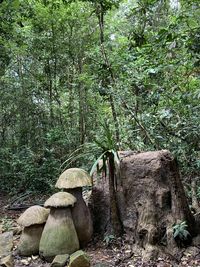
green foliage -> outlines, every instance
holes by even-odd
[[[10,218],[6,216],[2,218],[1,221],[2,228],[3,232],[11,231],[13,226],[13,220]]]
[[[95,137],[94,141],[97,146],[101,151],[101,153],[100,155],[94,163],[91,169],[90,174],[91,175],[93,174],[96,169],[97,169],[98,172],[104,171],[106,176],[107,168],[107,162],[109,159],[111,155],[112,155],[116,164],[119,164],[119,157],[117,151],[117,147],[116,142],[113,136],[113,134],[108,123],[106,122],[102,125],[103,133],[101,137],[102,138],[96,139]],[[100,169],[99,167],[99,164],[101,160],[102,161],[102,165]]]
[[[30,186],[32,190],[49,190],[60,171],[68,164],[83,166],[88,169],[97,158],[105,160],[107,154],[112,152],[117,162],[116,150],[145,150],[168,149],[178,158],[184,177],[197,176],[200,170],[200,152],[199,148],[200,118],[199,101],[200,97],[199,60],[199,1],[181,1],[180,5],[172,6],[171,2],[150,0],[138,1],[134,0],[78,1],[63,0],[33,1],[16,1],[3,1],[0,5],[0,14],[2,19],[0,23],[0,139],[0,176],[3,190],[14,190],[19,191],[26,186]],[[99,28],[99,14],[104,15],[102,29]],[[116,129],[119,133],[120,141],[116,144],[112,136],[117,136]],[[104,121],[109,120],[109,131],[105,131]],[[100,30],[103,35],[103,47],[100,41]],[[65,163],[60,170],[61,161]]]
[[[53,154],[53,152],[48,150],[42,151],[38,154],[34,153],[30,148],[25,147],[17,153],[13,153],[10,151],[1,149],[0,152],[1,165],[0,169],[1,173],[1,180],[5,181],[0,188],[3,190],[12,193],[22,192],[27,190],[34,191],[46,192],[51,191],[54,185],[56,178],[58,175],[59,162]]]
[[[173,226],[173,232],[174,230],[173,234],[174,238],[179,238],[181,240],[187,240],[190,235],[190,234],[187,229],[188,226],[186,222],[185,221],[181,221],[183,222],[178,223]]]
[[[104,8],[103,9],[105,13],[106,11],[112,9],[114,7],[119,7],[119,3],[122,1],[118,0],[103,0],[105,1],[99,0],[93,0],[89,1],[87,0],[83,0],[83,2],[90,2],[96,5],[96,6],[100,5]]]
[[[117,147],[116,142],[113,136],[113,132],[110,127],[109,122],[105,122],[101,124],[102,128],[101,129],[101,133],[99,133],[99,135],[94,137],[94,142],[92,143],[84,143],[86,144],[80,146],[70,154],[66,160],[61,164],[60,169],[62,171],[72,165],[72,166],[80,162],[81,163],[86,165],[89,170],[90,167],[90,175],[94,175],[92,174],[97,170],[99,173],[103,171],[106,176],[107,170],[107,162],[109,158],[110,157],[108,156],[112,154],[114,158],[115,164],[119,165],[119,157],[117,151]],[[101,165],[101,167],[98,166]],[[92,163],[92,168],[91,166]]]

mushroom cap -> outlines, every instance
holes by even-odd
[[[75,204],[76,200],[76,198],[72,195],[70,193],[64,192],[58,192],[51,196],[44,204],[44,206],[48,208],[53,207],[57,208],[58,207],[64,207],[73,206]]]
[[[25,210],[23,214],[21,215],[17,221],[17,223],[25,227],[27,227],[36,224],[41,224],[45,223],[49,214],[49,210],[38,205],[34,205],[36,206],[32,206]]]
[[[58,179],[56,184],[55,187],[61,189],[71,189],[79,187],[88,186],[92,186],[92,180],[90,176],[85,170],[78,168],[70,168],[63,172]]]

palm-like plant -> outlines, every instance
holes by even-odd
[[[122,231],[122,227],[116,193],[117,191],[117,186],[116,165],[118,168],[120,163],[119,158],[117,151],[117,145],[113,136],[114,136],[107,122],[102,125],[103,133],[100,138],[95,138],[93,143],[88,143],[80,147],[71,154],[67,160],[63,163],[61,167],[65,166],[65,168],[74,161],[87,156],[91,156],[92,153],[97,158],[94,163],[91,169],[90,173],[91,177],[95,171],[100,172],[104,172],[106,177],[108,169],[109,187],[110,205],[111,223],[114,233],[117,237]],[[101,160],[103,163],[100,169],[99,167]]]
[[[179,223],[178,223],[173,226],[173,231],[174,231],[173,235],[175,239],[176,238],[178,237],[182,240],[187,240],[187,239],[190,235],[189,231],[187,230],[188,226],[186,222],[187,221],[183,221]]]
[[[97,146],[101,151],[100,155],[93,165],[91,171],[90,170],[90,175],[92,175],[96,169],[99,171],[103,171],[107,174],[107,167],[108,169],[109,185],[110,205],[111,222],[115,235],[119,235],[122,231],[122,225],[121,221],[120,216],[116,192],[117,194],[117,188],[116,169],[116,165],[120,165],[119,157],[117,151],[117,145],[113,137],[113,135],[108,124],[106,122],[103,126],[104,133],[103,138],[99,140],[95,139],[94,141]],[[101,169],[98,168],[99,164],[99,163],[102,160],[103,163]]]

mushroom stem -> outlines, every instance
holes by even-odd
[[[25,256],[37,255],[39,251],[39,245],[42,232],[44,228],[44,224],[41,224],[37,225],[32,225],[28,227],[25,227],[21,234],[20,241],[18,245],[18,251],[20,255]]]
[[[84,247],[91,239],[93,231],[93,226],[90,211],[85,202],[82,195],[82,187],[76,187],[78,188],[71,189],[67,189],[67,193],[68,192],[74,196],[77,200],[77,201],[72,209],[72,216],[73,220],[77,233],[81,247]]]
[[[71,189],[67,189],[66,191],[74,196],[77,200],[77,203],[79,201],[84,202],[85,206],[86,204],[84,200],[82,194],[82,187],[76,187],[78,188]]]
[[[79,243],[77,235],[72,218],[70,208],[63,207],[59,208],[52,207],[47,221],[43,231],[40,243],[40,255],[44,257],[47,261],[51,261],[56,255],[61,254],[70,254],[74,252],[79,249]]]

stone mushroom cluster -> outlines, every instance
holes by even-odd
[[[91,217],[90,212],[83,198],[82,193],[82,188],[85,186],[92,186],[91,178],[86,171],[76,168],[71,168],[62,173],[57,182],[55,186],[56,188],[65,190],[66,191],[71,194],[75,197],[77,201],[72,209],[72,216],[75,226],[81,247],[85,246],[90,240],[92,236],[93,230],[93,226]]]
[[[53,194],[44,204],[44,208],[39,206],[33,206],[29,208],[22,214],[18,220],[18,223],[24,227],[18,246],[18,253],[23,256],[28,256],[40,254],[41,257],[48,261],[52,261],[56,255],[64,254],[68,254],[70,255],[86,245],[91,239],[93,231],[93,226],[90,212],[82,196],[82,188],[85,186],[91,186],[92,182],[91,178],[87,172],[82,169],[76,168],[70,168],[61,174],[57,182],[55,187],[63,191]]]

